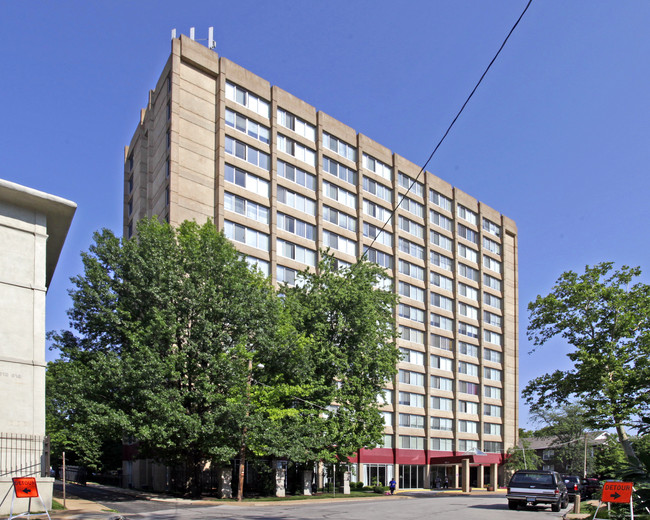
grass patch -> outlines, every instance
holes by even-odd
[[[51,510],[65,510],[65,509],[62,503],[58,502],[58,501],[53,499],[52,502],[52,506]]]

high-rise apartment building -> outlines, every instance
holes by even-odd
[[[385,484],[394,476],[401,488],[427,487],[438,477],[457,485],[459,471],[478,485],[495,483],[497,466],[508,447],[516,444],[518,423],[518,262],[517,230],[515,222],[427,171],[417,180],[420,167],[299,99],[185,36],[172,40],[172,52],[125,153],[124,188],[124,235],[132,236],[136,220],[154,214],[176,226],[186,219],[203,222],[210,217],[248,259],[276,282],[294,283],[297,271],[316,265],[320,249],[329,248],[341,262],[352,263],[362,254],[387,269],[401,298],[396,314],[401,336],[397,342],[404,355],[396,379],[386,390],[384,446],[360,452],[358,478],[369,483],[375,478]]]

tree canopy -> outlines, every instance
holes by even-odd
[[[650,379],[650,285],[632,282],[641,274],[640,269],[624,266],[615,271],[612,263],[602,263],[592,267],[587,266],[583,275],[570,271],[561,275],[548,296],[540,296],[528,305],[529,313],[528,339],[538,348],[554,337],[561,336],[572,348],[568,355],[574,368],[543,375],[530,381],[522,393],[535,412],[565,402],[570,398],[576,398],[589,412],[585,417],[586,424],[595,429],[615,428],[622,446],[631,462],[637,466],[639,462],[629,441],[625,428],[634,424],[640,415],[646,415],[650,397],[647,390],[647,383]]]
[[[107,229],[97,233],[88,252],[82,253],[84,273],[72,279],[70,320],[71,330],[51,333],[54,348],[59,348],[61,357],[48,365],[48,430],[59,447],[75,450],[80,462],[98,468],[104,444],[124,437],[138,439],[140,455],[171,464],[187,464],[198,469],[206,462],[225,463],[234,458],[243,445],[255,456],[286,457],[299,463],[346,457],[363,446],[374,447],[380,442],[383,425],[377,402],[383,387],[395,373],[399,352],[394,345],[394,294],[376,288],[385,276],[383,269],[366,261],[339,270],[334,259],[325,253],[315,272],[302,272],[295,287],[283,286],[279,294],[259,271],[250,269],[244,258],[213,224],[182,223],[177,229],[152,219],[140,221],[133,239],[120,239]]]

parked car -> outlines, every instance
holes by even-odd
[[[575,497],[578,495],[582,496],[583,489],[581,477],[576,476],[572,475],[562,475],[562,477],[566,486],[570,502],[571,501],[575,501]]]
[[[568,505],[569,500],[566,486],[562,478],[558,473],[553,471],[531,470],[519,470],[515,472],[510,481],[507,490],[507,496],[509,509],[516,509],[527,504],[537,505],[538,504],[550,504],[553,512],[557,512]]]
[[[601,488],[600,481],[596,478],[586,478],[582,480],[583,490],[583,496],[586,498],[591,498],[594,494],[599,492]]]

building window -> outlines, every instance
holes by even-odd
[[[453,370],[453,360],[449,358],[432,354],[430,357],[430,361],[431,367],[442,370],[452,372]]]
[[[494,277],[484,273],[483,276],[483,281],[484,285],[493,289],[500,291],[502,290],[502,284],[500,280]]]
[[[448,351],[453,351],[453,339],[431,333],[430,336],[430,346],[443,350]]]
[[[466,394],[479,396],[479,386],[478,384],[465,381],[458,381],[458,392]]]
[[[420,309],[404,304],[400,303],[398,309],[398,313],[400,317],[414,321],[420,323],[424,323],[424,310]]]
[[[555,455],[554,453],[554,449],[544,449],[542,452],[542,459],[545,461],[551,460],[553,459]]]
[[[130,239],[133,235],[133,222],[129,222],[127,230],[127,238],[129,238]]]
[[[307,248],[301,246],[281,239],[277,239],[277,250],[279,255],[313,267],[315,266],[317,257],[316,252]]]
[[[315,240],[316,231],[316,227],[313,225],[301,220],[279,212],[277,214],[277,227],[288,232],[310,240]]]
[[[265,224],[269,224],[270,209],[266,207],[239,196],[226,192],[224,194],[224,205],[225,209],[239,214]]]
[[[323,132],[323,146],[328,149],[334,152],[343,157],[356,162],[357,158],[357,152],[356,148],[335,137],[331,135],[326,132]]]
[[[277,200],[281,203],[312,216],[315,216],[316,212],[316,203],[315,201],[281,186],[278,186],[277,191]]]
[[[478,377],[479,373],[479,367],[475,364],[462,361],[458,361],[458,372],[466,375],[471,376]]]
[[[463,225],[459,223],[458,226],[458,236],[459,236],[475,244],[478,244],[478,233]]]
[[[311,166],[316,166],[316,155],[314,151],[291,139],[281,134],[277,134],[277,149]]]
[[[380,161],[364,153],[362,157],[362,161],[363,167],[387,180],[392,180],[392,168]]]
[[[479,423],[475,421],[459,420],[459,431],[463,433],[478,433],[478,429]]]
[[[460,439],[458,441],[458,447],[459,451],[464,452],[465,452],[478,449],[478,441],[474,440],[470,440]]]
[[[413,414],[409,414],[399,413],[399,427],[411,428],[424,429],[424,416]]]
[[[368,199],[363,199],[362,205],[364,213],[385,223],[390,224],[392,220],[392,214],[391,210],[367,200]]]
[[[225,136],[225,152],[262,169],[269,171],[270,167],[270,159],[269,155],[253,147],[235,139],[229,136]]]
[[[478,252],[464,245],[459,243],[458,246],[458,252],[459,256],[468,260],[475,263],[478,263]]]
[[[452,439],[442,438],[431,438],[431,450],[438,451],[453,451],[453,443]]]
[[[484,310],[483,313],[483,319],[484,323],[500,327],[502,326],[502,320],[501,316],[497,315],[486,310]]]
[[[407,197],[401,198],[400,206],[401,208],[418,217],[423,218],[424,216],[424,206],[421,204]]]
[[[303,186],[313,191],[316,189],[316,176],[278,159],[277,164],[277,170],[278,176],[284,178],[301,186]]]
[[[356,242],[326,230],[323,230],[323,242],[326,246],[352,256],[356,256],[357,250]]]
[[[431,429],[441,431],[453,431],[453,421],[447,418],[431,417]]]
[[[500,226],[495,223],[484,217],[482,220],[482,224],[483,230],[497,237],[501,237],[501,230]]]
[[[485,422],[483,426],[484,426],[484,434],[491,435],[495,435],[499,436],[502,435],[502,425],[500,424],[489,423]]]
[[[357,180],[357,172],[331,159],[326,156],[323,156],[323,170],[346,182],[356,186]]]
[[[453,331],[453,320],[437,314],[435,313],[430,313],[430,324],[435,327],[442,329],[442,330]]]
[[[171,186],[167,185],[165,191],[165,202],[166,206],[169,206],[170,204],[170,187]]]
[[[501,334],[486,330],[484,330],[484,332],[483,336],[485,341],[499,346],[502,346],[502,338]]]
[[[501,274],[502,271],[501,266],[501,262],[498,261],[491,258],[486,255],[483,255],[483,263],[484,267],[491,270],[496,272],[497,273]]]
[[[379,413],[381,413],[383,417],[384,423],[385,426],[392,427],[393,425],[393,413],[388,411],[383,411]]]
[[[399,325],[400,339],[414,343],[424,345],[424,332],[407,326]]]
[[[432,306],[440,308],[444,310],[453,311],[453,300],[437,293],[432,292],[430,295],[430,302]]]
[[[483,302],[484,304],[500,310],[502,306],[501,298],[486,292],[484,292],[483,295]]]
[[[453,241],[449,238],[435,231],[431,230],[430,233],[430,239],[431,243],[448,251],[452,251],[453,247]]]
[[[477,327],[467,324],[463,322],[459,322],[458,327],[458,332],[459,334],[474,338],[479,338],[479,331]]]
[[[462,219],[474,225],[477,225],[478,219],[477,214],[460,204],[457,204],[457,216]]]
[[[452,224],[452,220],[447,217],[436,211],[431,209],[429,213],[430,222],[435,225],[450,232],[451,232],[453,228]]]
[[[420,259],[424,259],[424,248],[408,240],[403,238],[399,238],[398,244],[399,250],[416,258]]]
[[[458,345],[458,350],[460,354],[472,357],[478,358],[479,349],[478,346],[474,345],[464,342],[460,341]]]
[[[502,417],[502,407],[500,406],[488,404],[484,404],[484,415],[488,416],[497,417]]]
[[[378,197],[383,200],[392,204],[393,200],[393,194],[391,189],[365,176],[363,178],[363,189],[367,192]]]
[[[443,391],[453,391],[453,379],[437,376],[431,376],[431,388]]]
[[[277,111],[278,124],[293,131],[299,135],[311,141],[315,141],[316,130],[314,126],[310,124],[298,117],[280,108]]]
[[[225,180],[229,182],[244,188],[258,195],[268,198],[269,196],[269,182],[263,179],[245,171],[227,164],[225,166]]]
[[[459,262],[458,267],[458,271],[459,275],[469,279],[476,282],[480,281],[479,271],[473,268]]]
[[[270,265],[268,261],[262,260],[256,257],[246,256],[245,260],[251,268],[257,268],[264,276],[268,277],[270,274]]]
[[[235,85],[229,82],[226,82],[226,98],[239,104],[251,110],[259,115],[268,119],[270,115],[270,106],[268,102],[237,85]]]
[[[503,362],[502,361],[502,353],[496,350],[491,349],[487,348],[484,348],[484,360],[499,363]]]
[[[293,269],[279,265],[277,265],[276,270],[276,277],[278,283],[283,283],[292,286],[296,285],[297,281],[297,271]]]
[[[484,441],[484,451],[490,453],[502,453],[503,451],[503,444],[502,442],[492,441]]]
[[[404,275],[413,278],[417,280],[424,281],[424,269],[421,267],[407,261],[399,259],[399,272]]]
[[[488,380],[497,381],[502,381],[502,371],[497,369],[486,367],[484,367],[484,378]]]
[[[451,292],[453,289],[453,279],[449,278],[434,272],[430,272],[429,280],[430,284]]]
[[[400,215],[398,220],[399,224],[399,228],[405,232],[410,234],[418,238],[423,239],[424,237],[424,227],[411,220]]]
[[[403,173],[404,172],[398,171],[398,185],[406,189],[411,193],[420,197],[424,197],[424,188],[423,184],[410,177]]]
[[[399,372],[399,382],[416,386],[424,386],[424,374],[416,372],[400,369]]]
[[[133,170],[134,162],[133,154],[130,154],[127,160],[128,164],[128,170],[131,171]]]
[[[366,247],[364,250],[364,254],[367,260],[375,263],[383,267],[388,269],[392,269],[393,265],[393,259],[392,255],[380,251],[373,248]]]
[[[451,212],[452,210],[452,201],[448,198],[434,190],[430,188],[429,194],[429,198],[432,203],[445,210]]]
[[[470,286],[460,282],[458,284],[458,293],[466,298],[478,301],[478,290]]]
[[[269,235],[236,223],[226,220],[224,223],[224,232],[227,238],[234,241],[246,244],[247,245],[265,251],[269,251]]]
[[[493,399],[501,399],[502,397],[502,392],[501,388],[485,385],[484,386],[484,397],[490,398]]]
[[[453,260],[439,253],[430,250],[430,260],[432,264],[437,266],[445,270],[449,271],[453,271]]]
[[[323,207],[323,219],[347,230],[355,232],[357,229],[357,219],[345,213],[325,205]]]
[[[270,141],[270,132],[269,128],[241,114],[226,108],[225,113],[225,124],[263,143],[268,144]]]
[[[132,214],[133,210],[133,199],[131,198],[128,203],[128,214],[129,218]]]
[[[356,210],[357,198],[355,194],[327,181],[322,180],[323,192],[325,196],[351,208]]]
[[[459,315],[467,317],[471,319],[478,320],[478,308],[466,304],[459,301],[458,305],[458,309]]]
[[[391,247],[393,246],[393,235],[387,231],[366,222],[364,222],[363,227],[363,236],[369,238],[378,243]]]
[[[130,176],[128,182],[128,193],[131,194],[133,190],[134,184],[134,178],[133,174],[131,175]]]
[[[399,281],[399,295],[424,303],[424,299],[425,291],[421,288],[402,281]]]
[[[469,401],[459,400],[458,403],[458,412],[461,413],[477,415],[478,413],[478,403],[473,402]]]
[[[425,396],[421,394],[414,393],[408,392],[399,392],[399,404],[405,406],[424,408],[424,400]]]
[[[451,399],[435,396],[431,396],[431,408],[436,410],[447,411],[453,411],[453,400]]]
[[[404,449],[423,450],[424,448],[424,438],[422,437],[409,436],[403,435],[399,435],[400,443],[400,448]]]
[[[484,236],[483,239],[482,244],[483,242],[483,248],[489,251],[494,254],[501,255],[501,248],[500,244]]]
[[[406,363],[414,364],[424,366],[424,353],[415,350],[404,348],[399,348],[400,352],[402,356],[402,361]]]

